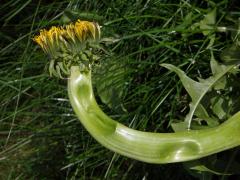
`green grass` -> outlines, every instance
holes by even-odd
[[[183,120],[188,111],[188,104],[190,100],[178,77],[160,66],[161,63],[169,63],[181,67],[191,78],[195,79],[200,76],[205,78],[212,74],[209,64],[211,55],[208,46],[210,36],[204,36],[199,29],[191,30],[192,25],[201,21],[208,12],[214,7],[213,2],[201,1],[168,1],[164,0],[142,1],[117,0],[89,1],[70,0],[60,1],[33,1],[29,0],[19,1],[10,0],[1,2],[0,10],[1,14],[0,47],[0,179],[145,179],[222,179],[239,178],[239,172],[231,176],[215,175],[211,173],[191,171],[182,163],[162,165],[154,165],[140,162],[120,156],[106,149],[96,142],[85,130],[75,116],[68,100],[67,93],[66,80],[60,80],[49,77],[46,64],[48,59],[32,40],[32,37],[38,33],[40,29],[73,21],[79,18],[89,20],[98,21],[102,28],[102,38],[109,38],[101,44],[106,52],[102,52],[99,66],[95,67],[93,77],[97,99],[104,111],[112,117],[135,129],[158,132],[172,132],[171,123],[177,119]],[[239,2],[224,0],[217,4],[217,25],[236,29],[240,6]],[[215,155],[223,174],[234,159],[239,164],[239,153],[238,148]],[[213,48],[215,58],[219,61],[222,50],[232,44],[231,33],[217,33]],[[212,157],[203,160],[210,163]]]

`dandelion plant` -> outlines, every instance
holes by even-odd
[[[240,145],[240,111],[219,126],[202,130],[191,130],[190,123],[193,115],[203,95],[212,87],[215,82],[225,74],[225,70],[221,75],[202,82],[196,82],[189,78],[179,69],[171,65],[163,64],[162,66],[174,71],[179,75],[186,89],[192,98],[191,112],[187,119],[188,127],[185,131],[170,133],[159,133],[145,132],[132,129],[112,119],[102,111],[95,99],[92,85],[91,74],[94,62],[99,58],[96,53],[98,48],[98,42],[100,38],[100,26],[94,22],[82,21],[78,20],[76,23],[72,23],[68,25],[59,27],[53,27],[49,30],[41,30],[39,35],[34,37],[34,41],[38,43],[50,59],[49,68],[50,75],[62,78],[68,77],[68,93],[71,105],[80,121],[90,134],[94,138],[101,144],[107,148],[122,155],[138,160],[151,163],[170,163],[187,161],[197,159],[228,149],[235,147]],[[226,72],[230,70],[233,66],[229,67]]]

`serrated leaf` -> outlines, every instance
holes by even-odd
[[[194,101],[200,96],[204,93],[204,89],[206,88],[206,85],[202,83],[197,82],[187,76],[184,71],[183,71],[177,67],[173,65],[169,64],[162,64],[160,65],[170,70],[176,72],[179,77],[180,78],[182,83],[188,93],[192,98],[193,102]]]
[[[229,66],[219,64],[215,59],[212,52],[211,53],[211,59],[210,64],[212,73],[214,76],[222,72],[223,71],[225,71],[228,67]],[[217,90],[224,89],[226,87],[227,81],[226,76],[223,76],[222,78],[217,81],[214,85],[214,89]]]
[[[193,116],[196,112],[198,106],[199,106],[202,99],[206,94],[220,79],[226,75],[226,73],[230,71],[234,66],[232,65],[227,66],[227,67],[222,69],[222,71],[217,72],[212,76],[207,79],[202,79],[201,82],[194,81],[194,80],[190,78],[181,70],[177,67],[173,65],[169,64],[162,64],[160,65],[170,70],[175,72],[179,77],[184,87],[188,93],[191,97],[192,101],[189,105],[190,106],[190,110],[186,117],[185,118],[185,122],[187,126],[186,129],[190,129],[191,123]]]

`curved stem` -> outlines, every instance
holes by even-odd
[[[240,145],[240,112],[231,117],[230,119],[218,127],[205,130],[193,130],[184,132],[168,133],[155,133],[138,131],[127,127],[113,120],[104,113],[99,107],[95,99],[92,88],[91,75],[91,71],[85,72],[81,72],[79,67],[75,66],[71,68],[71,75],[68,84],[68,91],[71,104],[77,116],[83,125],[92,136],[101,144],[107,148],[122,155],[138,160],[151,163],[168,163],[179,162],[197,159],[209,155]]]

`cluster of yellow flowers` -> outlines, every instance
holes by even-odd
[[[40,30],[40,34],[34,37],[33,40],[39,44],[44,51],[46,53],[50,55],[55,55],[55,53],[59,51],[62,52],[70,51],[72,50],[74,52],[79,51],[82,49],[78,47],[80,46],[81,47],[86,41],[91,40],[95,40],[100,38],[100,28],[98,24],[93,22],[83,21],[78,20],[77,22],[69,24],[69,25],[58,27],[54,26],[49,29],[51,30],[45,30],[47,29]]]
[[[70,70],[71,66],[75,66],[75,65],[79,66],[83,70],[89,69],[92,64],[100,58],[94,53],[98,46],[96,45],[98,41],[96,40],[100,39],[100,28],[98,24],[94,22],[82,21],[78,20],[77,22],[64,26],[57,27],[55,26],[51,27],[50,30],[45,30],[47,29],[40,30],[40,34],[34,37],[33,40],[41,46],[45,53],[49,55],[50,59],[49,67],[49,71],[51,76],[53,75],[57,77],[63,78],[63,75],[69,75]]]

